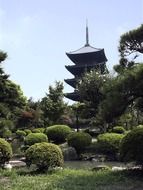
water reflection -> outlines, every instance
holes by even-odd
[[[64,163],[64,167],[66,168],[81,169],[91,169],[97,166],[104,165],[111,167],[116,167],[114,166],[119,167],[125,167],[125,164],[121,162],[103,162],[87,161],[65,161]]]

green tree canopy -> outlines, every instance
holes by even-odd
[[[43,115],[45,122],[45,123],[50,124],[54,124],[58,123],[58,122],[63,114],[64,114],[65,107],[66,105],[63,100],[63,83],[55,81],[55,87],[51,86],[49,86],[49,93],[46,93],[46,96],[42,98],[40,105],[42,112],[43,110]]]

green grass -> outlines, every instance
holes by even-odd
[[[12,172],[4,171],[0,170],[0,190],[142,190],[143,188],[143,176],[142,172],[138,173],[130,172],[124,172],[102,171],[94,172],[86,170],[77,170],[65,169],[61,171],[57,171],[50,174],[33,174],[24,170],[20,169],[21,170],[13,170]]]

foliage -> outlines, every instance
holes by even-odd
[[[41,131],[37,128],[36,128],[32,130],[32,133],[41,133]]]
[[[67,139],[68,145],[74,147],[76,150],[78,154],[82,152],[85,148],[91,144],[92,138],[88,133],[80,132],[74,132],[70,134]]]
[[[52,168],[57,167],[61,167],[63,164],[63,157],[61,149],[56,145],[54,144],[43,142],[41,143],[37,143],[28,148],[26,152],[26,162],[27,166],[31,166],[32,164],[36,165],[36,166],[40,171],[44,171],[49,169],[50,167]]]
[[[112,131],[113,133],[117,133],[121,134],[125,133],[125,129],[121,126],[116,126],[114,127],[113,127]]]
[[[45,132],[47,135],[49,140],[54,142],[57,143],[61,143],[65,142],[67,137],[71,132],[71,128],[65,125],[52,125],[54,126],[47,127],[47,130],[46,128]]]
[[[118,155],[120,143],[122,139],[124,136],[123,134],[109,133],[105,133],[100,135],[97,137],[98,146],[98,150],[99,149],[101,153],[109,155],[112,155],[114,159],[115,157],[116,159],[117,153]]]
[[[90,72],[85,74],[79,82],[78,88],[80,96],[82,100],[85,104],[86,115],[89,115],[89,117],[95,116],[95,114],[97,110],[99,104],[103,98],[102,89],[102,87],[107,79],[106,75],[102,75],[96,71],[92,71]]]
[[[127,134],[122,140],[120,149],[121,159],[122,160],[126,162],[134,161],[138,164],[139,164],[143,165],[143,148],[142,150],[143,144],[143,126],[139,126],[128,133]]]
[[[120,37],[120,41],[119,50],[121,58],[121,65],[124,67],[130,67],[131,62],[128,62],[127,57],[132,54],[135,53],[139,53],[143,53],[143,23],[141,26],[136,29],[130,31],[124,34]],[[133,59],[135,59],[138,55],[136,54],[135,55]]]
[[[24,97],[23,93],[21,90],[20,86],[16,84],[9,79],[9,75],[7,75],[4,71],[2,67],[2,62],[7,58],[7,54],[1,51],[0,52],[0,120],[6,120],[14,124],[12,125],[15,127],[19,116],[19,112],[26,106],[26,97]],[[7,127],[9,126],[6,126],[7,130],[11,130],[12,129]]]
[[[24,131],[26,134],[27,135],[33,132],[29,129],[25,129]]]
[[[3,167],[5,163],[9,161],[11,159],[12,155],[12,150],[11,146],[8,142],[1,138],[0,139],[0,166]]]
[[[107,123],[113,122],[114,119],[122,115],[126,110],[126,109],[134,103],[136,99],[143,96],[142,90],[143,86],[143,65],[141,64],[133,67],[132,69],[124,71],[124,73],[111,79],[111,81],[108,81],[103,87],[103,94],[105,95],[104,99],[101,103],[99,109],[99,113],[103,121],[109,122]]]
[[[49,141],[48,140],[47,136],[45,134],[41,133],[31,133],[27,135],[24,142],[26,143],[24,144],[30,146],[36,143],[45,142]]]
[[[49,93],[46,93],[46,96],[42,98],[41,103],[40,101],[40,106],[43,113],[43,116],[45,124],[53,124],[58,123],[58,122],[63,114],[64,114],[65,106],[65,104],[63,100],[63,83],[59,82],[56,81],[55,86],[56,87],[49,86]]]
[[[17,138],[21,140],[25,140],[24,139],[26,135],[26,132],[22,130],[17,130],[16,133]]]
[[[11,136],[11,132],[14,128],[14,123],[10,120],[2,118],[1,120],[0,118],[0,137],[5,138],[6,137],[10,137]]]

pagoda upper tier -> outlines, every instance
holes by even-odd
[[[104,52],[104,49],[95,48],[89,45],[85,45],[85,46],[75,51],[73,51],[65,54],[70,58],[70,59],[73,63],[82,65],[89,64],[93,64],[105,62],[107,61],[107,59]]]

